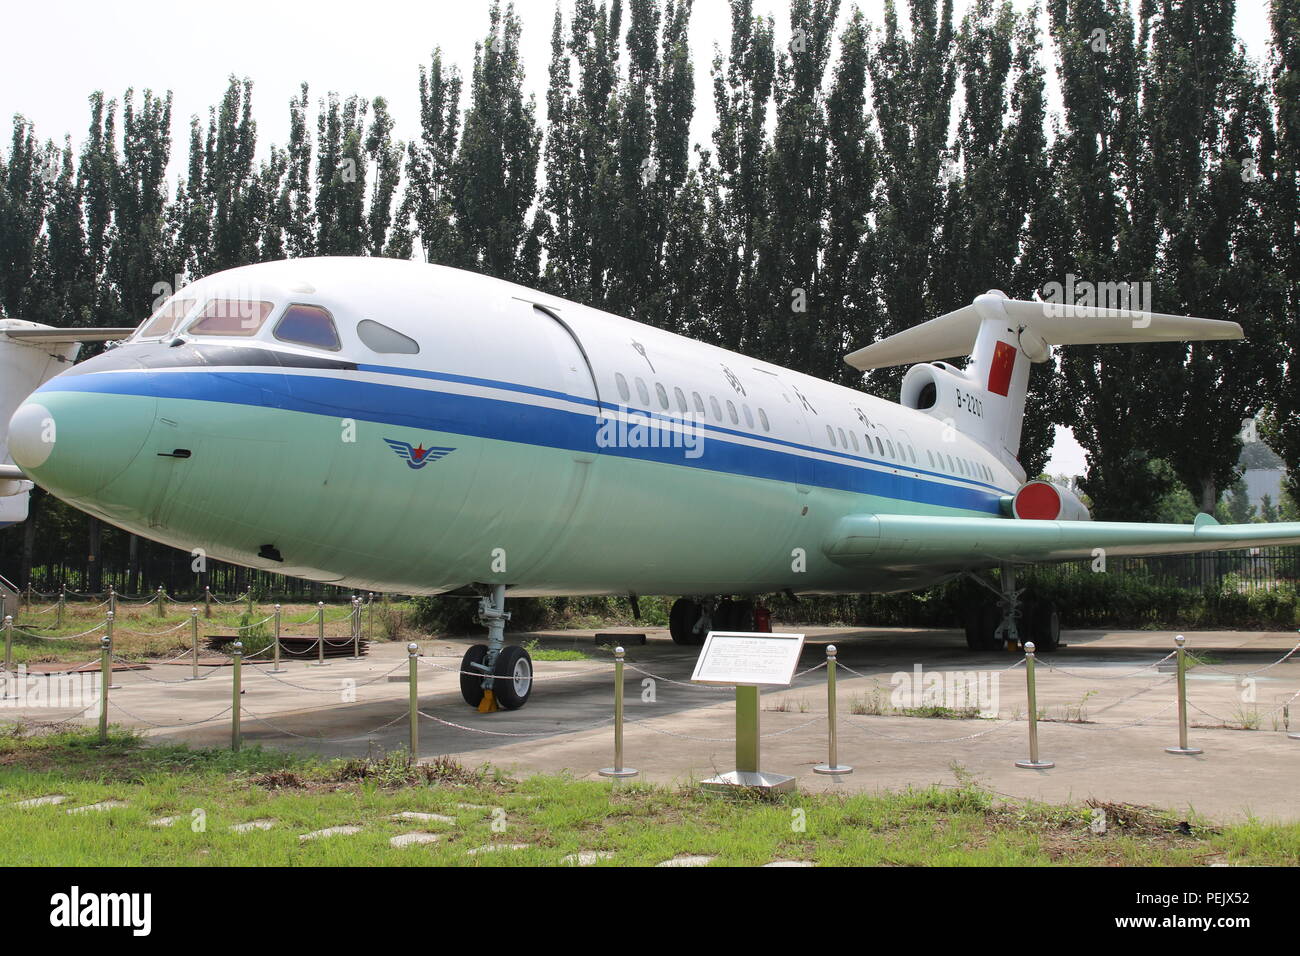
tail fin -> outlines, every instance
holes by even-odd
[[[1242,338],[1242,327],[1232,322],[1123,309],[1008,299],[1002,292],[991,291],[977,297],[972,304],[901,332],[845,356],[846,364],[861,370],[920,362],[905,375],[900,402],[906,406],[924,410],[974,438],[1004,459],[1014,460],[1018,454],[1030,364],[1048,360],[1052,345],[1158,342]],[[964,371],[934,360],[968,354],[971,359]]]

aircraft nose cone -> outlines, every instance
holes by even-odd
[[[12,458],[32,480],[64,500],[91,497],[107,488],[124,473],[140,453],[153,427],[157,400],[152,396],[105,394],[87,390],[62,390],[50,387],[53,380],[21,404],[9,422],[8,448]]]

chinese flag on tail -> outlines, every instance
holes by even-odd
[[[1016,357],[1016,350],[1014,346],[1002,341],[998,341],[993,356],[989,373],[988,390],[992,393],[1007,397]]]

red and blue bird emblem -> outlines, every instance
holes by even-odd
[[[439,460],[457,449],[456,448],[433,446],[426,449],[422,443],[417,447],[403,441],[385,438],[384,440],[399,457],[405,460],[409,468],[418,470],[431,462]]]

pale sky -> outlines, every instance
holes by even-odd
[[[226,0],[218,4],[179,3],[174,0],[58,0],[52,3],[11,3],[5,8],[6,38],[0,63],[0,150],[7,154],[12,114],[23,113],[42,140],[71,134],[74,145],[81,145],[88,123],[87,95],[98,89],[119,100],[127,88],[173,93],[173,172],[184,168],[190,117],[218,104],[230,74],[252,78],[261,155],[270,143],[284,145],[288,137],[288,102],[306,80],[313,101],[330,91],[369,98],[386,96],[395,120],[395,138],[406,141],[418,135],[418,70],[436,46],[467,75],[472,68],[474,44],[487,33],[487,0],[404,2],[397,0],[320,0],[311,4],[278,0]],[[695,0],[690,39],[696,74],[695,141],[708,145],[713,113],[710,68],[715,43],[727,49],[730,15],[726,0]],[[554,0],[517,0],[528,89],[537,99],[539,120],[543,122]],[[1266,57],[1268,31],[1266,0],[1238,0],[1238,33],[1255,59]],[[1067,431],[1060,429],[1050,473],[1082,474],[1083,455]],[[778,44],[788,39],[786,0],[754,0],[755,13],[775,15]],[[882,0],[863,0],[858,4],[874,24],[882,22]],[[959,20],[968,2],[955,0],[955,18]],[[561,0],[567,23],[573,0]],[[841,22],[852,6],[841,3]],[[898,7],[905,24],[905,0]]]

